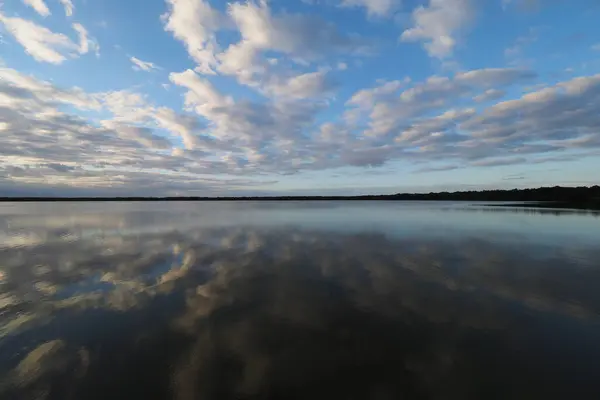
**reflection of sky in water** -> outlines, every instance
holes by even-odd
[[[529,210],[485,210],[457,203],[394,203],[388,202],[266,203],[0,204],[0,323],[0,398],[123,399],[208,399],[281,398],[280,393],[295,393],[296,398],[440,398],[581,398],[583,393],[599,394],[600,322],[600,219],[591,215],[539,213]]]
[[[101,280],[103,274],[96,274],[96,275],[83,279],[76,283],[65,286],[56,292],[54,296],[57,299],[66,299],[74,296],[92,292],[107,292],[113,289],[115,285],[110,282],[105,282]]]
[[[176,230],[183,231],[199,227],[230,226],[256,226],[272,227],[291,226],[337,232],[379,232],[399,236],[426,236],[453,237],[457,235],[487,235],[505,240],[524,240],[540,242],[566,241],[579,243],[595,241],[600,234],[599,218],[586,215],[553,215],[547,210],[542,214],[530,213],[531,210],[487,209],[474,203],[438,202],[249,202],[242,203],[235,202],[171,202],[163,203],[84,203],[0,204],[0,224],[6,226],[4,233],[0,235],[0,246],[28,245],[50,240],[71,240],[117,235],[130,235],[166,232]]]

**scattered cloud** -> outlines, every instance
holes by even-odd
[[[161,17],[165,23],[164,29],[172,33],[174,37],[184,43],[189,55],[198,65],[198,70],[203,73],[208,74],[213,74],[217,61],[215,57],[218,47],[215,36],[215,32],[221,28],[225,23],[224,16],[212,8],[209,3],[203,0],[166,0],[169,8],[169,11]]]
[[[356,105],[365,108],[373,107],[375,103],[387,99],[396,98],[399,90],[406,82],[396,80],[392,81],[386,82],[379,86],[371,89],[363,89],[357,92],[348,100],[347,104]]]
[[[141,71],[149,71],[162,69],[153,63],[144,61],[132,56],[129,58],[133,65],[132,67],[134,70]]]
[[[250,2],[244,4],[240,3],[234,3],[229,6],[229,14],[241,36],[241,41],[230,46],[226,52],[221,57],[227,71],[252,67],[251,62],[255,60],[257,53],[268,51],[273,51],[287,55],[300,62],[306,62],[321,58],[332,53],[351,53],[365,51],[365,44],[362,39],[342,34],[331,24],[314,15],[290,14],[273,15],[266,2],[262,1],[258,3]]]
[[[74,6],[72,2],[72,0],[60,0],[60,3],[63,5],[65,14],[67,17],[71,17],[73,15],[74,11]]]
[[[51,15],[51,13],[48,7],[45,3],[44,0],[22,0],[24,4],[28,5],[29,6],[34,9],[37,13],[44,17]]]
[[[44,27],[18,17],[8,17],[0,13],[0,21],[4,26],[9,34],[37,61],[55,64],[60,64],[68,58],[70,58],[79,50],[79,46],[72,41],[69,37],[61,33],[55,33]]]
[[[472,166],[484,167],[508,165],[521,164],[526,163],[527,159],[523,157],[509,157],[505,158],[496,158],[480,160],[472,162],[471,163]]]
[[[523,80],[532,79],[536,75],[528,71],[511,69],[483,69],[458,73],[452,78],[437,76],[430,77],[424,82],[416,83],[400,92],[403,82],[397,81],[387,82],[372,89],[364,89],[354,94],[349,101],[349,105],[359,106],[362,111],[369,113],[370,122],[366,131],[367,135],[379,137],[386,136],[410,126],[411,120],[436,110],[446,107],[453,102],[464,99],[466,95],[473,94],[481,89],[496,85],[500,87],[512,84]]]
[[[453,57],[477,13],[488,10],[472,0],[426,0],[405,14],[411,17],[400,27],[397,16],[405,2],[390,0],[349,0],[320,3],[355,9],[340,13],[366,22],[356,31],[324,14],[304,13],[308,6],[290,7],[261,0],[223,4],[206,0],[166,0],[166,11],[161,18],[163,33],[183,45],[179,51],[185,65],[164,71],[169,80],[157,79],[134,87],[104,88],[79,82],[84,88],[64,87],[0,65],[0,172],[2,184],[76,186],[80,188],[137,187],[154,180],[153,188],[181,191],[202,181],[205,175],[237,177],[302,174],[337,168],[381,167],[393,162],[415,164],[420,172],[446,171],[458,168],[488,168],[510,164],[548,162],[600,150],[599,121],[595,112],[600,106],[597,75],[582,76],[582,69],[569,70],[569,75],[515,66],[528,56],[532,42],[545,40],[539,27],[528,29],[506,51],[506,64],[467,70],[466,65],[488,65],[475,58],[467,62]],[[58,14],[43,20],[46,26],[17,15],[8,16],[0,10],[0,24],[10,47],[21,48],[36,61],[57,66],[86,54],[99,52],[98,42],[82,24],[68,19],[62,29],[54,19],[66,20]],[[370,62],[371,58],[392,56],[376,52],[398,44],[395,40],[384,43],[378,35],[390,27],[404,48],[417,42],[432,59],[414,76],[401,59],[390,58],[394,63]],[[157,53],[131,52],[146,55],[152,62],[128,55],[133,70],[151,72],[176,63],[161,61]],[[41,15],[52,15],[44,9],[48,1],[23,0]],[[68,18],[73,14],[72,0],[55,1]],[[59,68],[32,63],[31,70],[40,75]],[[557,65],[552,71],[565,71],[565,65]],[[372,25],[376,17],[382,25]]]
[[[443,165],[441,166],[437,166],[427,167],[421,168],[415,171],[417,173],[440,172],[456,170],[462,167],[455,165]]]
[[[502,180],[523,180],[526,178],[526,174],[522,173],[518,173],[520,174],[512,174],[502,177]]]
[[[533,77],[525,72],[486,70],[466,71],[449,78],[431,77],[423,82],[399,81],[381,82],[379,86],[358,91],[348,100],[347,109],[367,113],[355,123],[318,122],[318,114],[325,105],[318,102],[304,102],[306,97],[322,90],[326,73],[322,72],[279,87],[274,95],[282,100],[258,102],[236,99],[222,93],[206,78],[191,70],[170,74],[170,81],[183,91],[187,113],[181,114],[169,108],[152,105],[143,95],[127,91],[88,93],[76,88],[64,89],[4,67],[0,72],[0,118],[3,122],[0,169],[9,167],[18,172],[6,175],[10,182],[26,185],[75,186],[81,188],[110,188],[141,187],[153,179],[155,189],[162,185],[164,192],[194,187],[207,174],[247,175],[252,174],[293,174],[298,172],[343,167],[381,166],[390,161],[402,159],[424,164],[420,172],[447,170],[464,165],[483,167],[532,162],[544,154],[558,154],[562,151],[588,151],[600,148],[599,121],[595,111],[600,104],[600,76],[579,77],[524,95],[518,99],[499,102],[479,110],[471,107],[449,108],[449,104],[461,99],[467,103],[475,93],[489,90],[489,84],[508,85]],[[103,116],[99,125],[72,113],[72,109]],[[440,167],[434,164],[443,159],[447,164]]]
[[[494,100],[498,100],[506,95],[506,92],[502,90],[494,89],[487,89],[486,91],[481,94],[474,97],[473,100],[476,102],[480,103]]]
[[[368,16],[373,17],[384,17],[388,16],[398,9],[401,4],[401,0],[342,0],[340,5],[343,7],[361,7],[366,9]]]
[[[337,86],[336,82],[327,71],[314,72],[298,75],[285,79],[276,80],[266,83],[264,91],[278,97],[285,97],[297,99],[302,99],[321,96],[332,92]]]
[[[401,36],[401,40],[407,42],[424,41],[423,47],[430,56],[442,59],[452,55],[454,49],[457,43],[457,36],[470,23],[474,16],[473,6],[470,0],[429,0],[429,6],[421,6],[415,9],[412,14],[412,21],[414,26],[404,31]]]
[[[77,33],[79,37],[79,48],[78,50],[80,54],[87,54],[90,50],[94,51],[96,55],[99,55],[100,48],[95,39],[90,38],[88,32],[84,26],[78,23],[75,23],[71,25]]]
[[[470,85],[475,85],[481,87],[499,87],[521,82],[525,82],[533,79],[537,77],[536,73],[530,70],[525,69],[507,68],[489,68],[485,69],[480,69],[456,74],[455,79],[458,82],[463,82]]]
[[[125,140],[129,140],[130,139],[139,142],[143,147],[153,149],[169,149],[172,147],[172,143],[164,137],[159,136],[153,133],[152,130],[146,127],[130,126],[117,123],[110,121],[104,121],[102,125],[109,129],[113,129],[117,132],[119,136]]]

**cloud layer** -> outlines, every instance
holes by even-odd
[[[455,62],[453,71],[442,68],[424,76],[398,73],[382,79],[361,80],[360,66],[378,57],[378,38],[302,10],[281,9],[266,1],[234,2],[223,5],[202,0],[165,0],[165,14],[155,17],[176,50],[185,52],[187,59],[179,68],[156,52],[149,62],[128,54],[129,68],[154,74],[142,74],[178,100],[166,103],[140,85],[100,91],[55,84],[51,80],[6,66],[0,68],[0,168],[3,186],[78,188],[84,190],[136,191],[145,188],[167,194],[214,186],[208,175],[227,183],[239,178],[250,187],[294,175],[352,167],[363,168],[384,167],[398,162],[413,165],[413,171],[442,171],[567,160],[600,152],[598,108],[600,104],[600,76],[589,70],[576,76],[549,79],[530,66],[461,67],[455,58],[455,50],[465,42],[482,8],[470,0],[429,0],[409,10],[404,1],[347,1],[336,3],[338,12],[361,14],[368,24],[382,23],[401,11],[410,16],[401,27],[395,22],[396,36],[391,40],[402,51],[418,51],[426,59]],[[0,21],[8,37],[35,61],[56,66],[71,63],[91,52],[100,57],[98,42],[82,22],[73,19],[73,2],[61,0],[67,23],[61,33],[37,22],[2,10]],[[43,22],[55,17],[44,1],[23,0],[25,5]]]

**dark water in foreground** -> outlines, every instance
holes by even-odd
[[[545,399],[600,398],[600,217],[548,210],[476,207],[453,203],[350,202],[222,203],[0,204],[0,398],[5,399],[416,399]]]

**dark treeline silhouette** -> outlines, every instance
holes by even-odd
[[[522,189],[443,192],[417,193],[402,193],[386,195],[338,196],[251,196],[229,197],[202,197],[198,196],[162,197],[13,197],[2,197],[0,201],[304,201],[345,200],[377,200],[442,201],[488,201],[517,202],[535,202],[534,206],[566,208],[600,209],[600,186],[596,185],[591,187],[563,187],[559,186]]]

